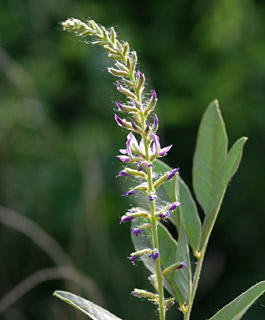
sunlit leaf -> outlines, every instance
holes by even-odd
[[[176,242],[168,231],[163,225],[159,224],[158,227],[158,235],[160,252],[160,256],[161,262],[163,269],[167,267],[176,262],[177,243]],[[132,235],[132,241],[134,245],[135,251],[138,251],[147,248],[152,248],[152,239],[151,230],[149,229],[144,233],[137,235],[139,236]],[[152,258],[143,255],[141,259],[146,267],[152,274],[156,274],[155,267],[155,263]],[[174,297],[176,297],[175,291],[173,289],[169,281],[165,278],[164,286],[170,294]],[[140,224],[147,223],[147,219],[141,218],[132,221],[132,227],[136,227]]]
[[[244,145],[248,138],[242,137],[236,142],[230,150],[228,154],[227,158],[220,173],[213,192],[212,199],[210,205],[210,210],[204,221],[202,231],[202,236],[200,248],[203,249],[207,243],[218,214],[227,186],[229,182],[237,170],[241,159]]]
[[[209,207],[212,200],[214,188],[221,169],[226,159],[228,141],[224,122],[221,115],[217,100],[216,100],[210,104],[203,116],[199,129],[193,163],[193,186],[196,197],[206,215],[209,211]]]
[[[188,266],[182,269],[181,269],[169,274],[168,277],[170,280],[172,286],[180,300],[181,305],[185,305],[189,303],[190,294],[191,286],[191,270],[189,254],[189,249],[186,235],[185,231],[184,226],[180,218],[180,229],[179,233],[177,250],[176,255],[176,261],[182,261]]]
[[[230,303],[224,307],[212,317],[208,320],[240,320],[247,311],[253,304],[265,291],[265,281],[263,281],[253,286],[238,297],[235,299]]]
[[[71,293],[63,291],[55,291],[53,295],[57,297],[70,305],[79,310],[94,320],[122,320],[108,311],[101,307],[85,299]]]
[[[176,180],[167,182],[160,187],[164,189],[168,196],[169,201],[173,202],[178,200],[181,204],[176,210],[173,214],[173,221],[179,230],[179,217],[178,219],[179,212],[182,214],[184,226],[188,236],[193,251],[197,250],[199,246],[201,234],[201,223],[195,202],[188,187],[178,174],[174,179]],[[161,175],[167,171],[173,170],[163,162],[159,160],[155,161],[154,169],[157,173]]]

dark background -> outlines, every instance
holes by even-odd
[[[157,314],[153,305],[129,296],[134,287],[150,289],[147,272],[141,263],[134,268],[127,258],[132,250],[128,225],[119,225],[119,219],[129,205],[129,199],[120,198],[126,187],[114,177],[122,166],[116,157],[119,148],[124,146],[127,134],[116,126],[113,116],[114,100],[120,97],[116,91],[113,78],[105,70],[110,64],[103,49],[90,46],[72,35],[61,30],[60,23],[69,17],[90,18],[105,26],[115,26],[120,39],[129,41],[132,48],[137,50],[141,69],[148,79],[149,89],[156,88],[159,100],[157,111],[160,122],[159,134],[163,145],[174,143],[174,147],[165,161],[173,167],[180,166],[182,176],[191,188],[191,169],[198,125],[206,106],[216,97],[219,101],[231,144],[242,135],[249,137],[238,173],[231,182],[211,239],[192,319],[203,320],[213,315],[218,309],[255,283],[265,278],[265,217],[264,213],[265,97],[265,2],[260,0],[186,0],[142,1],[2,0],[0,4],[0,205],[0,295],[0,319],[7,320],[85,319],[76,311],[51,296],[55,289],[69,290],[99,303],[123,319],[155,319]],[[45,252],[37,245],[44,235],[23,219],[19,219],[20,215],[32,220],[57,241],[70,258],[53,259],[54,243]],[[244,319],[253,320],[265,319],[264,298],[260,298]],[[20,294],[19,289],[11,296],[5,295],[22,281],[34,274],[22,289],[31,289],[10,306],[6,308]],[[168,313],[168,319],[182,319],[174,306]],[[58,265],[67,263],[72,267],[66,270],[58,269]],[[19,216],[14,218],[5,208],[15,211]],[[75,270],[82,272],[85,280]]]

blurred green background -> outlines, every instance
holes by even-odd
[[[159,100],[157,111],[160,121],[159,132],[163,145],[173,143],[174,147],[165,160],[171,166],[180,166],[182,176],[191,188],[191,169],[198,125],[206,106],[215,98],[219,99],[231,144],[242,135],[249,137],[241,165],[229,188],[211,239],[193,315],[194,320],[206,319],[248,287],[265,278],[265,216],[264,212],[265,100],[265,2],[261,0],[167,0],[161,1],[81,0],[1,0],[0,5],[0,201],[0,319],[7,320],[86,319],[81,314],[51,296],[55,289],[70,290],[101,304],[123,319],[154,319],[157,315],[154,306],[131,297],[130,293],[134,287],[149,288],[148,273],[140,263],[134,268],[127,258],[132,249],[128,225],[119,226],[119,219],[129,205],[129,199],[120,198],[126,187],[121,180],[114,179],[121,166],[116,156],[126,140],[126,133],[117,127],[113,117],[114,101],[120,97],[115,88],[113,78],[105,70],[110,63],[103,49],[92,47],[68,33],[63,32],[59,23],[69,17],[91,18],[106,26],[115,26],[120,39],[128,40],[132,48],[137,50],[141,69],[148,79],[149,89],[156,88]],[[244,318],[251,320],[264,319],[265,301],[262,297]],[[27,219],[31,219],[58,242],[67,256],[62,253],[60,248]],[[181,319],[180,314],[174,306],[168,313],[168,319]],[[10,290],[30,276],[27,282],[13,292]]]

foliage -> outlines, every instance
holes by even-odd
[[[116,176],[133,177],[139,183],[121,196],[131,196],[140,193],[145,195],[144,201],[148,203],[147,209],[136,207],[128,210],[126,214],[121,217],[120,223],[132,222],[132,239],[136,250],[129,256],[133,266],[140,258],[151,273],[150,280],[155,292],[139,289],[134,289],[131,294],[139,298],[148,300],[156,304],[158,308],[160,320],[165,320],[167,310],[176,300],[183,315],[184,320],[190,319],[195,296],[209,239],[215,223],[229,182],[237,170],[242,156],[242,151],[247,138],[241,138],[227,151],[228,140],[225,127],[217,101],[213,102],[207,109],[200,124],[194,158],[193,169],[193,184],[197,200],[203,209],[205,214],[201,227],[201,222],[197,212],[195,203],[190,192],[183,181],[179,179],[178,173],[179,169],[169,168],[161,162],[153,168],[157,158],[164,157],[170,150],[172,145],[161,148],[159,138],[156,134],[158,127],[158,118],[155,114],[153,125],[150,124],[150,115],[155,108],[158,99],[155,90],[149,99],[144,97],[145,77],[139,70],[136,74],[137,60],[137,55],[135,51],[130,51],[129,44],[120,42],[113,27],[108,30],[91,20],[85,23],[77,19],[71,18],[62,23],[64,30],[73,32],[78,36],[85,37],[89,36],[93,38],[93,44],[102,46],[108,51],[108,55],[115,63],[114,67],[108,68],[109,73],[121,79],[117,83],[117,90],[126,96],[125,104],[115,101],[119,111],[126,117],[122,118],[115,114],[115,120],[119,126],[131,132],[127,137],[126,148],[120,150],[121,155],[117,156],[125,165],[124,169]],[[254,286],[217,313],[212,319],[222,319],[231,320],[241,319],[248,309],[265,291],[264,281]],[[67,292],[57,291],[54,295],[78,308],[92,319],[116,318],[106,310]],[[167,219],[172,220],[178,235],[178,242],[173,238],[168,228],[163,227]],[[163,187],[170,201],[162,203],[157,189]],[[196,261],[196,266],[193,274],[190,261],[189,241]],[[163,287],[173,296],[169,299],[165,299]],[[142,138],[139,143],[132,132],[136,133]],[[131,169],[127,164],[137,165],[138,169]]]
[[[120,185],[113,180],[119,165],[114,156],[125,138],[113,127],[110,101],[117,96],[111,85],[111,81],[104,71],[108,59],[98,51],[62,32],[59,23],[68,16],[92,17],[104,24],[117,26],[121,38],[128,39],[140,55],[141,67],[152,79],[152,84],[159,93],[160,140],[166,144],[176,141],[176,146],[168,156],[167,163],[180,166],[183,180],[191,187],[191,161],[197,126],[206,104],[215,97],[219,98],[231,141],[235,141],[243,131],[250,139],[240,168],[240,173],[232,181],[212,236],[194,307],[199,320],[207,318],[255,281],[264,277],[264,214],[263,180],[264,164],[264,93],[264,3],[260,1],[189,1],[143,2],[140,8],[133,1],[31,1],[7,0],[0,3],[0,64],[1,84],[0,88],[1,158],[0,178],[1,182],[1,204],[20,213],[36,222],[58,241],[74,262],[75,266],[96,281],[105,298],[102,304],[124,318],[127,310],[131,309],[130,318],[145,319],[145,313],[152,309],[148,304],[125,298],[132,287],[145,281],[146,276],[140,268],[134,268],[124,261],[130,246],[126,228],[119,228],[117,213],[122,213],[127,203],[119,199]],[[1,224],[0,252],[5,258],[1,260],[1,286],[0,299],[21,281],[42,268],[54,267],[54,262],[26,237]],[[1,318],[47,319],[69,317],[78,317],[50,298],[50,293],[59,287],[81,293],[80,287],[67,282],[51,281],[34,289],[1,314]],[[248,312],[247,319],[258,319],[263,317],[259,302]],[[90,299],[90,295],[82,291],[82,295]],[[169,311],[168,318],[175,316]]]

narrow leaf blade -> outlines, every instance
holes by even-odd
[[[265,291],[265,281],[263,281],[253,286],[235,299],[230,303],[223,308],[212,317],[208,320],[240,320],[247,311],[253,304]]]
[[[221,169],[226,159],[228,141],[224,122],[222,118],[217,100],[216,100],[210,104],[203,116],[199,129],[193,163],[193,188],[197,199],[206,214],[209,212],[209,208],[215,183]]]
[[[201,222],[198,213],[196,205],[188,188],[184,181],[179,177],[178,178],[179,184],[178,189],[179,193],[178,197],[180,202],[179,210],[180,210],[186,232],[193,250],[195,252],[198,250],[200,242],[201,234]]]
[[[161,188],[164,188],[165,192],[168,196],[168,200],[172,202],[178,201],[182,204],[176,210],[173,214],[172,222],[176,225],[177,229],[179,229],[179,213],[181,213],[183,220],[184,226],[188,236],[189,241],[194,252],[198,250],[201,236],[201,223],[200,219],[195,202],[188,187],[179,175],[172,180],[164,184]],[[154,166],[155,171],[159,174],[163,174],[167,171],[173,170],[169,166],[160,160],[156,160]]]
[[[162,267],[165,268],[176,262],[176,258],[177,244],[168,231],[163,225],[159,224],[158,227],[158,235],[160,252],[160,256]],[[132,241],[136,252],[137,251],[148,248],[152,248],[152,239],[151,230],[147,229],[144,233],[137,235],[139,236],[132,235]],[[146,256],[142,256],[141,260],[142,260],[145,266],[152,274],[156,273],[155,263],[152,258]],[[169,293],[174,297],[176,297],[175,291],[173,289],[168,279],[164,279],[164,286]],[[132,227],[136,227],[141,224],[148,222],[145,218],[141,218],[132,221]]]
[[[240,161],[242,157],[243,149],[244,145],[247,140],[245,136],[236,141],[235,143],[231,149],[230,149],[229,153],[217,180],[215,186],[213,193],[209,214],[205,218],[203,225],[202,232],[202,236],[200,248],[203,249],[207,243],[217,217],[220,207],[222,201],[228,184],[231,179],[236,172],[239,166]]]
[[[180,228],[179,233],[177,250],[176,257],[176,261],[183,261],[188,266],[185,268],[181,269],[174,272],[172,276],[173,276],[172,285],[175,290],[175,291],[180,290],[182,297],[183,295],[183,300],[181,300],[181,305],[188,305],[189,303],[190,298],[191,282],[191,267],[190,262],[189,249],[186,235],[184,225],[182,219],[180,219]]]
[[[55,296],[60,299],[69,304],[75,308],[79,310],[94,320],[122,320],[108,311],[101,307],[85,299],[71,293],[65,291],[61,291],[59,290],[54,292],[54,296]]]

